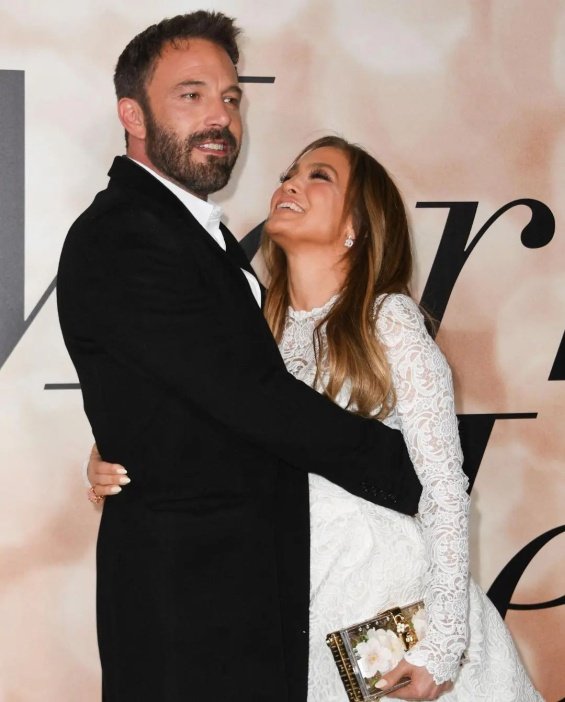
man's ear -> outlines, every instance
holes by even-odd
[[[139,103],[135,100],[131,98],[121,98],[118,102],[118,116],[124,128],[128,134],[137,139],[144,140],[146,136],[145,120],[143,111]]]

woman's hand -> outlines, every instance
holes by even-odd
[[[444,693],[452,689],[453,685],[450,681],[437,685],[432,676],[424,666],[415,666],[403,659],[396,667],[389,671],[380,682],[379,687],[383,688],[395,686],[402,678],[408,677],[412,680],[409,684],[401,688],[396,691],[386,695],[386,699],[419,700],[436,700]]]
[[[132,481],[127,476],[127,470],[121,465],[103,461],[97,448],[96,444],[94,444],[89,459],[87,471],[88,479],[92,487],[92,490],[97,497],[101,498],[114,495],[120,492],[124,486]]]

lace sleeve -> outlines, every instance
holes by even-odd
[[[403,295],[390,295],[383,302],[377,321],[378,335],[385,347],[392,373],[393,384],[397,397],[396,412],[409,453],[423,487],[418,516],[422,529],[429,565],[424,596],[428,621],[427,636],[405,655],[411,664],[425,666],[437,684],[455,678],[467,639],[468,579],[468,496],[466,492],[468,481],[462,470],[462,456],[455,413],[451,373],[444,356],[426,331],[423,317],[414,301]]]

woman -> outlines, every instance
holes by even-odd
[[[528,702],[541,699],[526,675],[502,620],[485,595],[468,577],[467,525],[468,505],[449,366],[426,331],[422,314],[408,294],[412,263],[406,215],[399,192],[382,166],[363,150],[337,137],[325,137],[310,144],[297,157],[273,195],[263,248],[271,279],[265,313],[289,371],[349,410],[401,429],[423,488],[418,518],[410,518],[361,500],[316,475],[310,475],[311,547],[311,585],[309,702],[340,702],[348,699],[325,641],[327,633],[370,617],[382,609],[424,599],[427,617],[427,634],[381,682],[388,687],[407,675],[411,684],[387,696],[391,699],[434,699],[494,702]],[[90,467],[91,482],[107,484],[96,492],[108,495],[113,467],[95,460]]]

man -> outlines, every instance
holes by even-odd
[[[65,341],[81,382],[85,408],[102,457],[126,465],[133,480],[128,489],[105,505],[98,540],[98,629],[105,702],[176,702],[214,698],[230,701],[299,702],[306,699],[308,631],[308,471],[316,471],[347,489],[402,512],[415,513],[420,489],[397,432],[346,413],[288,374],[260,310],[260,288],[242,251],[205,197],[226,185],[241,142],[236,34],[232,21],[219,13],[198,12],[162,21],[133,39],[119,58],[115,77],[119,116],[127,134],[127,157],[115,158],[108,186],[72,226],[63,249],[58,276],[59,314]]]

